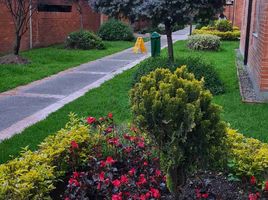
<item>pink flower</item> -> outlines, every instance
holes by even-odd
[[[73,178],[77,179],[78,177],[79,179],[79,175],[80,176],[78,172],[73,172]]]
[[[122,197],[120,195],[114,194],[112,196],[112,200],[122,200]]]
[[[144,148],[145,147],[144,142],[138,142],[138,144],[137,144],[139,148]]]
[[[87,120],[88,124],[92,124],[96,122],[96,118],[92,117],[88,117]]]
[[[266,180],[265,185],[264,191],[267,191],[268,193],[268,180],[267,182]]]
[[[136,173],[136,169],[135,168],[131,168],[133,169],[129,170],[129,172],[128,172],[130,176],[132,176]]]
[[[106,162],[104,161],[100,161],[100,167],[102,168],[106,166]]]
[[[100,190],[101,188],[101,183],[98,183],[97,188],[97,190]]]
[[[113,145],[117,146],[121,143],[118,142],[120,141],[119,138],[112,138],[108,140],[109,145],[110,144],[114,144]]]
[[[248,198],[249,196],[249,200],[258,200],[259,198],[256,194],[252,193],[250,194],[249,194]]]
[[[127,175],[122,175],[120,179],[121,183],[124,183],[122,184],[127,183],[128,183],[129,180],[128,179]]]
[[[104,119],[105,118],[101,117],[100,116],[99,121],[103,122],[101,121],[104,121]]]
[[[161,171],[157,169],[155,172],[155,174],[157,177],[161,176]]]
[[[144,161],[143,165],[146,166],[148,166],[148,162]]]
[[[139,181],[135,183],[139,186],[142,185],[146,183],[147,183],[147,181],[144,174],[141,174],[139,178]]]
[[[79,145],[74,141],[72,141],[71,144],[72,149],[78,149],[79,147]]]
[[[209,197],[209,195],[210,194],[206,193],[201,195],[203,199],[204,197],[205,199]]]
[[[99,175],[99,177],[100,181],[104,181],[105,176],[105,172],[102,171]]]
[[[113,129],[112,127],[108,127],[105,131],[106,133],[110,133],[114,130]]]
[[[106,163],[106,164],[110,164],[111,165],[116,162],[113,158],[109,156],[108,158],[107,156]]]
[[[255,185],[256,183],[256,178],[253,176],[251,176],[250,183],[251,185]]]
[[[129,153],[133,150],[132,147],[125,147],[124,150],[125,153]]]
[[[154,188],[151,188],[150,190],[152,194],[153,197],[158,199],[159,198],[161,197],[159,190]]]
[[[113,118],[113,114],[112,113],[108,113],[108,118],[112,119]]]
[[[113,181],[112,180],[112,184],[116,187],[118,187],[116,188],[120,187],[121,183],[121,181],[117,179]]]
[[[71,185],[75,185],[76,187],[80,186],[79,182],[75,179],[74,178],[70,178],[69,181],[70,186]]]
[[[139,198],[141,200],[146,200],[147,199],[146,195],[142,194]]]

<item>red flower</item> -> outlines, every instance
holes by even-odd
[[[75,185],[76,187],[80,186],[79,182],[75,179],[74,178],[70,178],[69,181],[70,186],[71,185]]]
[[[96,122],[96,118],[92,117],[88,117],[87,120],[88,124],[92,124]]]
[[[249,200],[258,200],[259,198],[256,194],[252,193],[250,194],[249,194],[248,198],[249,196]]]
[[[122,200],[122,197],[120,195],[114,194],[112,196],[112,200]]]
[[[129,170],[129,172],[128,172],[130,176],[133,176],[135,174],[136,170],[135,168],[131,168],[133,169]]]
[[[106,133],[110,133],[114,130],[113,129],[112,127],[108,127],[105,131]]]
[[[113,114],[112,113],[108,113],[108,118],[112,119],[113,118]]]
[[[105,176],[105,172],[102,171],[99,175],[99,177],[100,181],[104,181]]]
[[[112,184],[116,187],[118,187],[116,188],[120,187],[121,183],[121,181],[117,179],[113,181],[112,180]]]
[[[148,166],[148,162],[144,161],[143,165],[146,166]]]
[[[124,183],[122,184],[127,183],[128,183],[129,180],[128,179],[127,175],[122,175],[120,179],[121,183]]]
[[[251,176],[250,183],[251,185],[255,185],[256,183],[256,178],[253,176]]]
[[[79,145],[74,141],[72,141],[71,144],[72,149],[78,149],[79,147]]]
[[[110,144],[114,144],[113,145],[117,146],[121,143],[119,143],[119,138],[112,138],[108,140],[109,145]]]
[[[106,166],[106,162],[104,161],[100,161],[100,167],[102,168]]]
[[[161,176],[161,171],[157,169],[156,168],[155,174],[157,177]]]
[[[132,147],[125,147],[124,151],[126,152],[124,153],[129,153],[133,150]]]
[[[147,199],[146,195],[142,194],[139,198],[141,200],[146,200]]]
[[[264,191],[268,191],[268,180],[267,182],[266,180],[265,185]]]
[[[208,198],[210,196],[208,195],[210,194],[206,193],[201,195],[203,199],[204,198]]]
[[[141,174],[139,178],[139,180],[136,184],[139,186],[144,184],[148,182],[147,181],[144,174]]]
[[[111,165],[116,162],[113,158],[109,156],[108,158],[107,156],[106,163],[106,164],[110,164]]]
[[[138,144],[137,144],[139,148],[144,148],[145,147],[144,142],[138,142]]]
[[[160,198],[161,196],[159,190],[154,188],[151,188],[150,190],[152,194],[153,197],[156,198]]]
[[[100,116],[99,121],[103,122],[101,121],[104,121],[104,119],[105,118],[101,117]]]
[[[73,178],[77,179],[78,177],[79,179],[79,175],[80,176],[78,172],[73,172]]]
[[[101,188],[101,183],[98,183],[97,188],[97,190],[100,190]]]

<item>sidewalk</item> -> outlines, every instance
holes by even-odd
[[[59,73],[50,77],[14,89],[0,94],[0,141],[11,137],[14,135],[19,133],[29,126],[30,126],[46,118],[50,113],[54,112],[69,103],[82,96],[90,90],[99,86],[106,81],[111,79],[116,75],[121,73],[126,70],[131,68],[150,56],[150,42],[147,42],[146,45],[148,50],[148,54],[134,54],[131,48],[115,54],[102,58],[98,60],[83,64],[79,66]],[[173,33],[173,41],[184,40],[186,39],[189,32],[189,28]],[[161,41],[161,48],[165,48],[167,45],[166,36],[162,36]]]

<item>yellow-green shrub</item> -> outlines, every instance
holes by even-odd
[[[203,27],[202,29],[198,30],[194,30],[193,32],[194,36],[196,34],[207,34],[214,35],[219,37],[223,40],[237,40],[240,36],[241,32],[240,31],[235,29],[236,30],[231,31],[223,32],[216,30],[210,27]]]
[[[235,130],[229,129],[228,132],[228,143],[230,151],[230,162],[229,166],[234,174],[240,177],[247,176],[256,176],[260,179],[267,178],[268,172],[268,144],[252,138],[248,138],[239,133]]]
[[[101,135],[89,132],[89,128],[78,120],[73,114],[70,121],[64,129],[60,130],[57,134],[50,136],[41,143],[38,151],[33,152],[27,149],[22,152],[19,158],[12,160],[5,164],[0,165],[0,200],[5,199],[5,200],[10,199],[34,199],[50,199],[49,194],[54,188],[54,183],[64,174],[68,168],[68,166],[65,161],[69,151],[71,142],[76,141],[79,145],[80,152],[79,156],[81,160],[86,159],[86,155],[89,155],[92,146],[105,139]]]

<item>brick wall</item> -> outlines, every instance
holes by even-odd
[[[80,29],[80,18],[79,13],[74,4],[72,7],[72,12],[38,12],[33,16],[32,25],[33,43],[33,47],[41,47],[63,42],[69,33]],[[14,27],[11,16],[5,6],[0,6],[0,52],[11,52],[13,47],[14,39]],[[93,31],[97,31],[100,25],[102,20],[105,20],[105,17],[101,17],[101,15],[94,13],[90,7],[86,3],[83,7],[83,12],[84,28]],[[21,49],[24,50],[29,49],[30,44],[29,31],[22,37],[22,44]],[[67,3],[63,0],[52,0],[53,4],[61,4],[65,5]],[[46,4],[47,3],[52,3],[47,0]]]
[[[237,26],[241,28],[242,25],[243,13],[244,4],[245,0],[235,0],[233,6],[226,6],[224,10],[224,14],[227,18],[229,20],[233,22],[235,26]]]
[[[249,42],[248,66],[253,81],[255,85],[256,90],[261,94],[268,93],[268,1],[264,0],[253,0],[252,18]],[[242,33],[240,43],[240,50],[243,56],[245,51],[247,18],[248,4],[248,0],[245,1],[244,11],[245,17],[243,17],[242,28]]]

